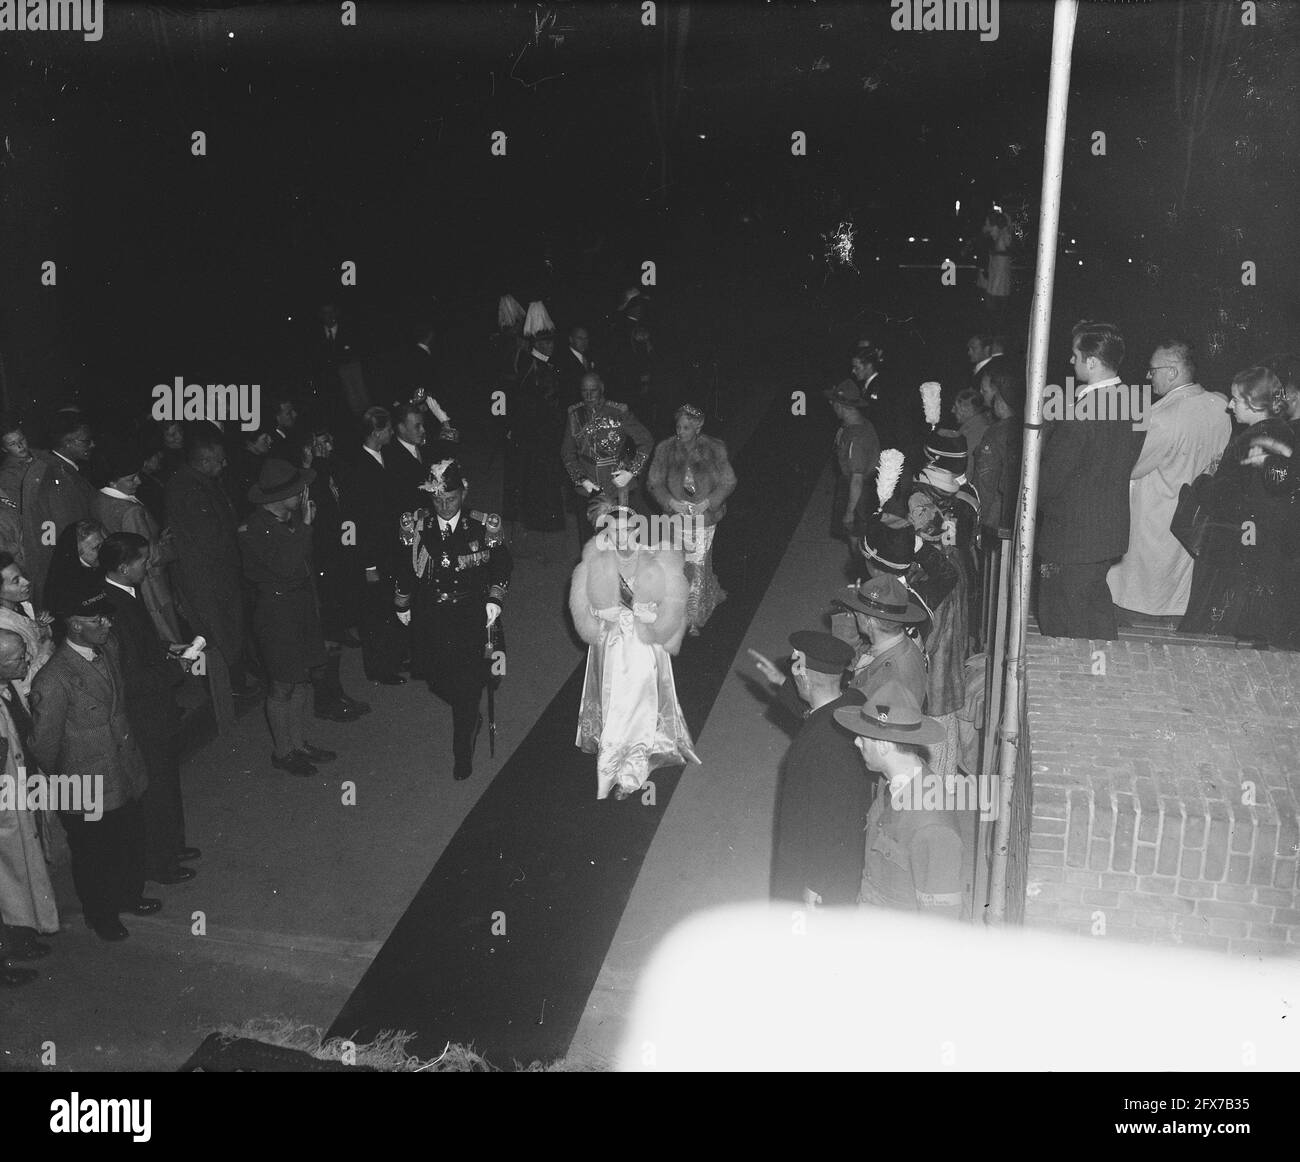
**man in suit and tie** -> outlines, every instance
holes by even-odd
[[[419,487],[425,483],[430,465],[453,456],[454,446],[440,439],[429,445],[425,424],[427,412],[422,404],[406,403],[394,409],[395,437],[383,447],[381,455],[388,471],[393,507],[393,529],[397,529],[396,518],[402,512],[413,511],[426,501]]]
[[[851,357],[850,369],[853,380],[858,384],[865,403],[863,414],[876,430],[881,448],[902,451],[908,462],[904,475],[913,474],[920,458],[921,431],[918,425],[921,403],[915,392],[902,393],[893,382],[882,375],[885,362],[885,352],[870,339],[858,343]]]
[[[111,633],[112,606],[103,595],[102,582],[88,580],[69,596],[57,614],[66,629],[66,639],[32,681],[31,706],[33,729],[30,748],[46,776],[66,775],[102,788],[94,809],[58,811],[70,848],[73,881],[88,925],[105,941],[118,941],[130,935],[119,919],[123,910],[146,916],[161,909],[161,901],[143,897],[146,850],[144,815],[141,800],[148,782],[144,762],[126,712],[125,686],[119,662],[119,648]]]
[[[105,573],[105,597],[112,608],[113,634],[120,648],[120,664],[126,684],[126,713],[144,759],[149,783],[142,800],[146,837],[146,879],[165,885],[192,880],[196,871],[181,864],[200,858],[199,850],[186,845],[177,735],[181,719],[174,692],[183,678],[178,652],[172,652],[158,633],[144,603],[141,588],[149,568],[150,547],[147,539],[134,533],[120,532],[110,535],[101,546],[99,562]]]
[[[578,323],[569,331],[567,348],[556,356],[556,369],[560,382],[562,401],[566,407],[582,402],[580,388],[584,376],[597,370],[595,361],[589,354],[590,339],[588,328]]]
[[[1130,521],[1129,479],[1147,433],[1136,430],[1132,419],[1117,417],[1113,390],[1124,390],[1117,371],[1126,351],[1123,336],[1112,323],[1080,322],[1072,332],[1072,360],[1077,386],[1072,417],[1051,423],[1042,458],[1039,492],[1040,519],[1037,545],[1041,577],[1037,612],[1040,632],[1045,636],[1114,641],[1118,636],[1116,615],[1107,581],[1108,568],[1128,550]]]
[[[344,518],[354,526],[356,548],[365,575],[360,628],[364,674],[372,683],[394,686],[406,683],[398,671],[400,640],[392,610],[395,559],[398,542],[398,502],[390,486],[390,473],[384,457],[394,435],[390,414],[385,408],[371,407],[362,417],[365,432],[360,454],[348,471],[349,486],[344,492]]]
[[[1002,336],[988,333],[977,333],[969,338],[967,345],[967,355],[972,367],[969,386],[978,393],[984,372],[1005,365],[1004,340]]]

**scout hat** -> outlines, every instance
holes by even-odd
[[[828,633],[801,629],[789,635],[789,642],[792,647],[805,655],[807,670],[818,673],[839,675],[847,668],[855,650],[846,642]]]
[[[299,469],[283,460],[271,458],[262,464],[257,483],[248,490],[248,500],[258,505],[286,499],[298,493],[313,482],[317,474],[311,469]]]
[[[844,604],[853,611],[869,615],[885,621],[901,624],[918,624],[927,620],[927,615],[922,608],[911,600],[907,589],[897,577],[885,575],[863,583],[854,592],[843,599]]]
[[[902,684],[892,679],[887,681],[861,705],[840,708],[834,711],[835,722],[856,734],[910,746],[929,746],[943,741],[946,736],[944,726],[935,719],[922,714],[915,698]]]
[[[824,396],[832,403],[858,408],[865,408],[869,401],[867,397],[863,395],[860,387],[855,380],[850,378],[842,381],[833,387],[823,392]]]
[[[419,486],[419,490],[430,493],[436,498],[441,498],[452,492],[463,490],[468,486],[463,469],[459,461],[455,459],[447,459],[431,466],[427,480]]]

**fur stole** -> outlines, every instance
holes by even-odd
[[[686,602],[689,588],[684,572],[684,556],[679,548],[639,548],[636,559],[636,572],[631,584],[635,603],[656,604],[657,620],[652,623],[637,621],[635,627],[638,638],[648,644],[661,644],[671,655],[678,652],[684,635]],[[599,532],[584,547],[582,560],[572,576],[569,605],[576,630],[585,642],[593,644],[599,641],[608,623],[598,617],[596,611],[619,605],[619,576],[617,556],[604,534]]]

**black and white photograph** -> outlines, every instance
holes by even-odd
[[[298,1082],[253,1082],[242,1099],[185,1079],[193,1073],[857,1073],[904,1118],[914,1073],[1006,1074],[1023,1127],[1102,1147],[1122,1137],[1258,1138],[1283,1126],[1281,1077],[1300,1069],[1300,10],[1294,0],[227,0],[210,3],[0,0],[0,1069],[16,1148],[73,1132],[189,1150],[199,1120],[244,1099],[264,1111],[267,1144],[335,1145],[374,1134]],[[370,1093],[392,1130],[418,1126],[421,1106]],[[960,1113],[935,1128],[954,1143],[975,1125]],[[222,1122],[213,1146],[247,1140]]]

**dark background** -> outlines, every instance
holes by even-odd
[[[544,298],[561,327],[576,318],[598,325],[649,258],[657,262],[656,329],[681,354],[734,362],[734,350],[783,342],[800,351],[817,377],[845,373],[842,335],[867,328],[931,374],[958,375],[975,309],[970,270],[955,290],[939,288],[937,262],[956,253],[996,199],[1026,228],[1021,286],[1032,270],[1053,5],[1002,0],[997,41],[969,33],[894,33],[887,3],[659,4],[657,27],[642,27],[639,3],[367,3],[355,28],[341,28],[337,2],[193,6],[106,5],[104,39],[86,44],[77,33],[0,33],[4,83],[0,345],[7,405],[143,407],[152,384],[173,380],[294,384],[301,326],[318,301],[335,298],[375,351],[397,342],[413,317],[436,310],[448,374],[471,375],[495,326],[496,297]],[[1218,36],[1205,36],[1207,5],[1084,3],[1075,42],[1055,331],[1083,316],[1116,320],[1131,337],[1130,376],[1164,329],[1187,333],[1203,351],[1205,384],[1225,391],[1231,372],[1274,350],[1296,346],[1296,60],[1300,4],[1264,0],[1254,29],[1232,18]],[[856,226],[855,270],[828,260],[823,235],[847,219]],[[1201,67],[1217,78],[1217,95],[1195,124],[1189,170],[1187,112]],[[358,263],[359,286],[338,287],[342,260]],[[58,288],[40,286],[40,262],[58,262]],[[1259,264],[1258,287],[1240,287],[1240,262]],[[508,157],[490,156],[490,133],[508,133]],[[790,133],[808,133],[808,157],[790,156]],[[190,155],[192,130],[207,132],[208,156]],[[1089,153],[1093,130],[1108,134],[1105,158]],[[1065,351],[1053,350],[1052,374],[1066,375]]]

